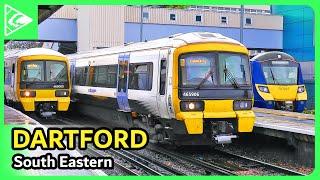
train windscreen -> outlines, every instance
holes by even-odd
[[[23,61],[21,64],[21,73],[20,77],[21,81],[21,88],[25,87],[34,88],[68,88],[68,70],[67,65],[65,62],[61,61],[49,61],[39,60],[36,60],[32,61]]]
[[[244,55],[240,54],[232,53],[192,53],[186,54],[180,56],[179,60],[180,72],[180,86],[183,87],[207,88],[229,86],[234,86],[239,88],[239,85],[250,85],[250,79],[249,64],[248,57]]]
[[[298,64],[294,62],[286,61],[271,61],[262,64],[262,67],[265,78],[267,84],[274,84],[283,85],[281,84],[288,85],[293,85],[297,84],[298,76]]]

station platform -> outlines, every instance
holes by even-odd
[[[28,125],[26,124],[35,125],[40,125],[37,121],[33,119],[21,112],[11,107],[4,105],[5,124],[16,125]]]
[[[261,135],[270,140],[274,141],[278,141],[279,138],[286,142],[288,146],[294,147],[290,153],[292,156],[291,160],[295,162],[299,162],[299,164],[303,164],[314,167],[315,151],[315,119],[314,115],[292,112],[282,111],[269,109],[255,108],[254,109],[256,116],[255,126],[253,132],[257,136]]]
[[[315,115],[292,112],[283,111],[258,108],[254,108],[254,111],[256,115],[255,127],[267,129],[273,129],[273,130],[289,132],[294,133],[307,135],[314,136],[315,134],[315,125],[314,116]]]

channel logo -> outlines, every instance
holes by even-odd
[[[4,21],[5,27],[5,36],[8,36],[12,34],[32,22],[32,19],[23,13],[12,7],[6,4],[5,7],[5,19],[4,17],[5,23]]]

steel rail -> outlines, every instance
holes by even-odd
[[[152,175],[164,176],[163,175],[163,174],[153,169],[146,165],[141,162],[140,162],[132,157],[128,156],[127,154],[122,152],[123,151],[110,149],[107,151],[109,151],[121,158],[122,158],[139,167],[142,169],[146,172]]]
[[[163,148],[159,148],[148,147],[149,150],[165,155],[169,157],[177,160],[181,160],[181,159],[201,167],[208,171],[209,172],[213,172],[218,173],[222,175],[232,175],[236,176],[237,174],[231,171],[230,170],[220,166],[207,162],[191,157],[179,153],[175,153],[167,150]]]
[[[254,159],[240,155],[239,155],[232,153],[220,150],[215,149],[214,151],[216,152],[224,155],[227,156],[244,160],[249,161],[256,163],[265,167],[287,175],[296,175],[305,176],[307,175],[296,171],[279,166],[269,163]],[[216,156],[216,153],[215,154]]]
[[[164,164],[161,162],[157,160],[146,156],[141,154],[131,152],[127,151],[124,152],[127,153],[130,156],[135,157],[135,158],[140,160],[141,161],[145,161],[150,164],[153,164],[165,170],[174,175],[186,175],[186,174],[173,168],[169,166]],[[123,152],[125,151],[121,151]]]
[[[139,174],[126,167],[121,164],[114,161],[114,166],[118,168],[122,171],[129,175],[138,176],[139,176]],[[88,151],[96,156],[105,156],[105,154],[103,154],[99,151],[91,148],[89,147],[88,146],[87,150],[90,150]]]

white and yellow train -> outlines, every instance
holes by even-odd
[[[6,104],[13,106],[27,112],[35,112],[42,117],[51,117],[58,112],[63,112],[68,110],[70,102],[71,87],[69,63],[66,56],[53,50],[42,48],[31,48],[33,49],[13,51],[5,54],[5,92],[4,96]]]
[[[223,36],[221,34],[204,32],[195,32],[184,34],[177,34],[166,38],[145,42],[130,44],[125,46],[102,49],[70,55],[71,65],[71,71],[73,75],[73,94],[77,101],[78,111],[90,116],[108,121],[118,127],[141,127],[148,131],[152,141],[159,142],[167,142],[177,144],[190,144],[205,145],[219,143],[228,143],[240,133],[252,132],[255,116],[252,110],[253,97],[248,54],[246,47],[237,41]]]

